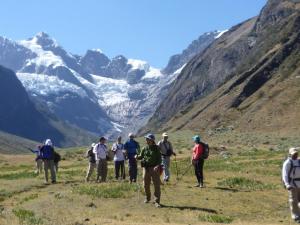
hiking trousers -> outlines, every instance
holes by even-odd
[[[203,178],[203,173],[204,159],[200,159],[196,161],[194,165],[195,175],[199,184],[203,184],[204,176]]]
[[[36,174],[42,173],[43,169],[43,160],[41,159],[37,159],[36,162]]]
[[[155,171],[154,168],[155,167],[149,167],[145,168],[144,166],[143,171],[143,177],[144,189],[146,196],[146,200],[149,201],[151,200],[151,189],[150,191],[151,180],[151,178],[154,186],[154,199],[155,203],[160,203],[160,199],[161,195],[160,186],[161,182],[160,177],[160,173]]]
[[[97,181],[100,181],[100,176],[101,178],[101,182],[105,182],[106,180],[108,168],[107,170],[107,160],[105,159],[100,159],[98,160],[97,161]]]
[[[170,165],[170,157],[168,156],[164,156],[166,157],[162,157],[162,161],[164,174],[164,181],[168,181],[170,177],[170,173],[169,169]]]
[[[56,175],[54,161],[52,160],[44,159],[44,165],[45,177],[45,181],[48,182],[48,171],[50,168],[51,180],[52,182],[56,182]]]
[[[130,182],[136,182],[137,176],[137,160],[134,158],[129,158],[129,170]]]
[[[121,176],[122,179],[125,179],[125,165],[124,160],[120,161],[116,161],[114,162],[115,164],[115,178],[117,179]]]
[[[89,162],[89,165],[87,170],[86,181],[90,181],[89,180],[93,172],[96,167],[96,163]]]
[[[292,220],[300,217],[300,212],[299,205],[298,205],[300,201],[300,188],[295,188],[293,189],[288,191],[289,193],[289,202],[291,213]]]

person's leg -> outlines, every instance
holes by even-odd
[[[100,180],[101,165],[100,160],[97,160],[96,167],[97,165],[97,170],[96,179],[98,183]]]
[[[151,193],[150,188],[151,180],[151,176],[148,170],[149,169],[143,168],[143,179],[144,189],[146,196],[145,202],[149,202],[151,199]]]
[[[50,163],[50,167],[51,179],[52,182],[56,182],[56,175],[55,164],[53,160],[50,160],[49,163]]]
[[[200,185],[203,186],[204,177],[203,174],[203,168],[205,159],[204,161],[204,159],[200,159],[199,162],[199,173]]]
[[[101,165],[102,163],[101,170],[101,180],[102,182],[106,182],[107,174],[107,160],[105,159],[101,159]]]
[[[57,174],[58,171],[58,162],[53,164],[55,165],[55,170]]]
[[[46,182],[48,183],[48,176],[49,162],[48,160],[44,160],[44,167],[45,181]]]
[[[86,177],[86,181],[88,182],[96,165],[94,164],[96,163],[93,163],[89,162],[89,164]]]
[[[132,182],[132,178],[133,180],[132,175],[132,159],[129,159],[128,162],[128,166],[129,172],[128,170],[129,174],[130,182]]]
[[[199,161],[197,161],[194,165],[195,176],[196,176],[198,184],[200,184],[199,168]]]
[[[122,161],[120,161],[121,174],[121,178],[125,180],[125,164],[124,160]]]
[[[162,163],[163,161],[164,171],[164,181],[168,181],[170,178],[169,165],[170,167],[170,157],[164,157]]]
[[[40,161],[38,158],[36,161],[36,169],[35,173],[38,174],[40,173],[40,165],[41,167]]]
[[[120,161],[115,161],[115,178],[118,179],[119,178],[120,170]]]
[[[289,203],[291,212],[291,216],[294,220],[298,218],[300,218],[300,211],[298,205],[300,190],[295,188],[289,191]]]
[[[154,171],[153,167],[151,170],[151,175],[154,186],[154,199],[155,203],[161,204],[160,203],[161,192],[160,189],[160,176],[159,172]]]

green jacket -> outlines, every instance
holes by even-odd
[[[142,149],[138,157],[138,159],[142,160],[144,163],[146,168],[147,167],[154,167],[158,165],[161,165],[161,156],[160,147],[156,145],[151,145],[153,146],[147,146]]]

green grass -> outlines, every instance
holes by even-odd
[[[75,193],[88,195],[93,197],[94,198],[126,198],[131,197],[134,193],[135,192],[139,191],[139,187],[136,185],[131,184],[127,183],[115,183],[111,184],[107,184],[89,185],[84,185],[77,187],[76,186],[73,190]]]
[[[15,216],[19,219],[19,223],[21,224],[36,225],[43,224],[43,223],[42,219],[36,217],[34,212],[30,210],[22,209],[13,209],[13,212]]]
[[[24,198],[20,201],[20,204],[23,204],[24,203],[35,199],[38,198],[39,195],[36,193],[35,194],[31,194],[28,196]]]
[[[198,219],[200,220],[198,221],[213,223],[221,223],[228,224],[233,222],[233,218],[229,216],[225,216],[216,214],[207,214],[205,215],[199,215]]]
[[[30,178],[34,178],[38,176],[37,174],[36,174],[32,171],[24,171],[15,173],[0,174],[0,179],[10,180],[14,180]]]
[[[267,184],[260,181],[255,180],[246,178],[244,177],[230,177],[232,178],[227,178],[217,183],[219,187],[232,188],[236,188],[236,189],[252,191],[255,190],[269,190],[276,189],[276,185],[272,184]]]

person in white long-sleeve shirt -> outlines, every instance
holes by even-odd
[[[290,148],[289,151],[289,156],[285,161],[283,164],[282,173],[282,179],[284,183],[284,187],[285,186],[289,193],[289,203],[291,212],[291,216],[292,218],[295,222],[300,223],[300,209],[298,205],[300,201],[300,161],[298,158],[298,151],[300,148]]]
[[[108,149],[105,143],[106,143],[106,139],[105,137],[101,137],[99,141],[94,147],[93,152],[95,155],[96,162],[97,168],[97,182],[100,182],[100,176],[101,178],[101,182],[105,182],[106,181],[107,173],[107,163]]]

